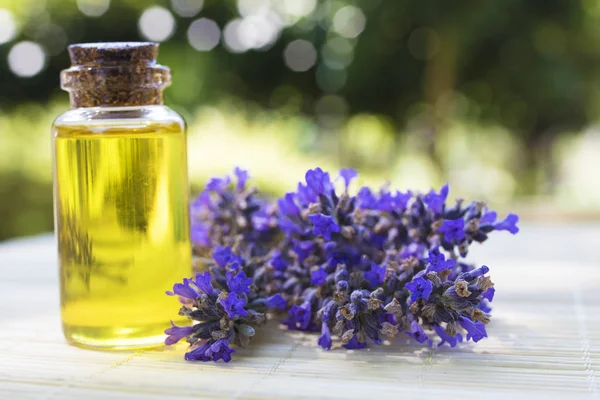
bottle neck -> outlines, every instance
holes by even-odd
[[[163,88],[151,88],[147,87],[139,88],[133,88],[126,90],[119,88],[112,89],[104,87],[100,90],[80,89],[82,90],[70,90],[70,100],[71,108],[94,107],[117,107],[136,106],[163,105]]]

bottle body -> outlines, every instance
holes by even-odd
[[[179,319],[177,299],[164,295],[174,282],[191,275],[191,249],[189,235],[189,222],[186,129],[182,118],[165,106],[157,106],[85,108],[71,110],[59,117],[53,126],[55,226],[59,251],[62,320],[64,333],[70,343],[87,347],[113,349],[150,347],[162,344],[170,320]]]

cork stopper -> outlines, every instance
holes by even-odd
[[[157,64],[158,44],[149,42],[117,42],[113,43],[96,43],[76,44],[69,46],[69,53],[71,61],[71,68],[61,71],[61,87],[70,93],[72,107],[104,107],[152,105],[163,104],[162,92],[164,88],[170,84],[170,70],[166,67]]]

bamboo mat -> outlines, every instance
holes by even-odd
[[[182,358],[185,346],[138,352],[96,352],[67,346],[62,337],[59,318],[56,257],[52,236],[45,236],[0,244],[0,399],[116,399],[267,398],[404,399],[460,399],[481,398],[600,399],[600,268],[600,225],[524,224],[519,237],[498,234],[484,246],[475,246],[470,258],[490,266],[497,290],[492,323],[488,326],[489,338],[476,345],[464,345],[459,348],[426,348],[404,340],[362,351],[333,350],[326,352],[316,347],[316,336],[281,330],[272,322],[247,349],[238,349],[231,364],[187,363]]]

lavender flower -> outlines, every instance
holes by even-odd
[[[449,186],[445,184],[439,192],[431,191],[425,195],[383,189],[377,192],[363,187],[355,198],[347,192],[348,184],[356,175],[345,170],[340,173],[345,184],[343,193],[336,192],[327,173],[319,169],[306,172],[306,183],[299,183],[297,191],[288,193],[278,201],[280,225],[285,236],[277,247],[277,261],[282,273],[282,295],[291,304],[285,324],[290,329],[322,331],[317,343],[327,349],[333,346],[333,335],[337,336],[344,347],[361,348],[368,342],[381,343],[383,335],[392,338],[401,330],[421,343],[433,343],[430,335],[437,335],[442,342],[454,346],[462,339],[460,331],[477,341],[482,335],[481,326],[489,321],[489,303],[491,280],[486,276],[488,267],[478,268],[460,261],[459,256],[465,256],[471,243],[485,241],[491,231],[506,230],[515,232],[516,222],[513,216],[499,224],[480,201],[464,206],[462,200],[447,206]]]
[[[237,293],[233,292],[224,297],[219,299],[219,303],[230,318],[233,320],[239,319],[241,317],[245,317],[249,314],[244,308],[246,305],[246,301],[243,297],[239,297]]]
[[[444,234],[444,239],[449,242],[462,240],[465,236],[464,225],[464,220],[462,218],[455,220],[445,220],[438,231]]]
[[[497,222],[497,214],[480,202],[464,203],[461,199],[449,204],[449,184],[425,194],[393,190],[386,186],[378,191],[364,186],[355,196],[349,193],[349,185],[358,174],[352,169],[341,169],[337,179],[343,180],[343,190],[337,192],[327,171],[317,168],[306,172],[304,181],[273,203],[260,198],[257,191],[247,187],[248,173],[236,167],[233,180],[228,177],[212,179],[192,205],[192,235],[197,264],[210,270],[175,285],[169,295],[179,296],[184,304],[180,312],[198,323],[190,327],[173,326],[167,330],[167,343],[172,344],[184,338],[192,345],[185,359],[202,361],[231,360],[231,345],[246,346],[258,327],[266,321],[266,310],[284,310],[288,314],[281,321],[288,329],[320,333],[316,344],[328,350],[339,344],[348,349],[362,349],[370,343],[380,344],[386,339],[391,340],[401,331],[419,343],[455,346],[464,339],[476,342],[488,336],[484,325],[490,322],[490,304],[494,298],[495,289],[487,266],[476,267],[463,261],[471,244],[485,242],[491,233],[499,231],[518,232],[518,216],[511,214]]]
[[[352,180],[358,176],[358,172],[356,170],[349,168],[345,168],[340,170],[339,176],[344,180],[345,190],[347,191],[350,184]]]
[[[467,340],[472,339],[475,343],[484,338],[487,337],[487,333],[485,329],[485,325],[480,322],[473,322],[468,318],[462,317],[459,322],[462,327],[467,331]]]
[[[236,263],[239,264],[242,262],[242,259],[233,253],[230,247],[217,246],[215,250],[214,250],[212,254],[213,258],[218,265],[223,268],[230,264]]]
[[[164,343],[167,345],[172,345],[180,341],[180,340],[189,336],[193,333],[194,329],[192,326],[182,327],[177,326],[171,321],[172,327],[164,331],[168,336]]]
[[[320,214],[310,215],[309,219],[314,225],[313,233],[316,235],[322,235],[325,239],[330,240],[332,235],[330,234],[340,232],[340,227],[331,216]]]
[[[439,248],[435,247],[429,251],[428,256],[429,257],[422,259],[428,264],[427,268],[427,272],[433,271],[438,273],[445,270],[453,269],[457,262],[451,259],[447,260],[444,254],[440,252]]]
[[[405,332],[406,334],[414,339],[418,342],[421,343],[428,341],[428,337],[426,333],[424,331],[421,325],[416,321],[412,321],[410,331]]]
[[[311,284],[318,286],[320,286],[326,283],[327,275],[327,274],[323,268],[318,268],[318,269],[311,272]]]
[[[448,196],[449,190],[449,184],[445,184],[441,189],[439,193],[434,192],[436,191],[431,190],[428,194],[423,197],[423,201],[431,211],[435,214],[441,214],[445,208],[445,203]]]
[[[519,228],[515,225],[518,223],[519,219],[517,215],[513,214],[509,214],[503,221],[495,223],[494,225],[494,229],[497,230],[504,230],[509,232],[513,234],[515,234],[519,232]]]
[[[197,258],[195,264],[197,270],[205,269],[206,259],[214,255],[217,262],[223,266],[233,262],[240,263],[242,257],[251,268],[257,268],[258,264],[262,264],[262,259],[274,246],[279,232],[277,219],[275,215],[276,206],[266,201],[259,196],[256,189],[248,187],[249,174],[244,170],[236,167],[234,171],[235,180],[228,177],[210,179],[205,188],[192,203],[190,212],[191,216],[191,237],[194,244],[194,253]],[[238,259],[230,259],[232,252],[236,252]]]
[[[227,281],[227,285],[231,293],[237,293],[241,294],[244,293],[251,294],[250,286],[252,282],[252,278],[247,278],[244,271],[240,271],[234,276],[232,272],[226,272]]]
[[[220,339],[214,343],[206,350],[205,354],[208,356],[212,356],[212,361],[217,361],[221,359],[225,362],[229,362],[231,359],[231,353],[235,353],[235,350],[229,348],[229,341],[226,339]]]
[[[410,301],[414,302],[421,298],[427,301],[433,289],[433,285],[429,280],[419,276],[420,277],[413,278],[413,280],[404,286],[411,292]]]
[[[317,195],[322,194],[332,189],[332,184],[328,173],[325,172],[319,168],[315,168],[317,169],[307,171],[306,176],[306,184],[307,188]]]
[[[166,345],[171,345],[185,338],[191,346],[185,357],[186,360],[207,361],[220,361],[229,362],[234,351],[229,347],[232,343],[242,347],[247,346],[251,337],[255,334],[255,329],[266,322],[265,312],[269,309],[283,309],[287,304],[279,294],[266,297],[256,289],[252,278],[248,278],[244,269],[249,269],[238,255],[225,248],[215,252],[215,259],[208,272],[198,273],[193,279],[185,278],[182,283],[175,283],[172,291],[168,291],[167,295],[184,297],[187,301],[181,308],[179,314],[197,322],[193,326],[181,327],[174,325],[165,331],[168,336],[165,341]],[[223,258],[223,253],[228,256]]]

